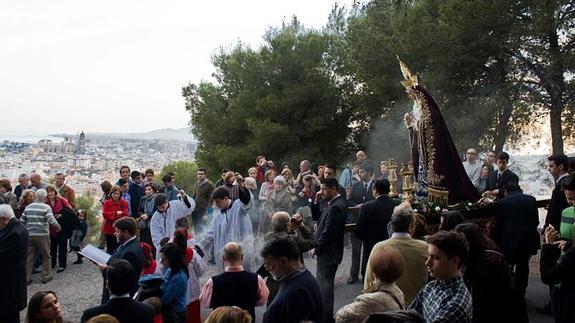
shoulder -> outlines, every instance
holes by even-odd
[[[81,322],[84,322],[97,315],[105,313],[106,309],[108,308],[108,304],[102,304],[104,305],[100,305],[90,308],[86,309],[83,313],[83,314],[81,318]]]

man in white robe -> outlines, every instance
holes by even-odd
[[[216,207],[212,221],[209,227],[204,233],[197,246],[204,253],[210,249],[213,244],[216,263],[216,267],[219,273],[224,273],[223,254],[223,249],[226,244],[230,242],[239,242],[244,250],[244,268],[250,272],[253,260],[254,240],[252,225],[250,217],[248,213],[253,204],[253,200],[248,189],[245,188],[243,178],[238,177],[239,194],[239,198],[234,201],[229,197],[229,191],[224,187],[219,187],[215,189],[212,195],[212,199]]]

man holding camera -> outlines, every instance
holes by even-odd
[[[303,265],[303,253],[308,251],[316,247],[316,242],[313,234],[311,230],[303,224],[303,218],[301,214],[297,213],[291,216],[286,212],[280,211],[273,214],[272,219],[272,227],[273,231],[265,235],[264,240],[266,242],[276,239],[289,238],[293,240],[296,244],[300,253],[300,261]],[[273,279],[273,278],[262,264],[257,273],[264,278],[268,277],[266,284],[270,293],[268,300],[268,305],[272,302],[279,289],[279,282]]]
[[[265,174],[268,170],[274,168],[274,164],[271,160],[267,161],[266,157],[261,155],[256,158],[257,182],[260,184],[266,182]]]

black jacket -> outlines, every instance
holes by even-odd
[[[132,240],[123,246],[119,246],[114,253],[110,258],[107,263],[108,266],[115,260],[122,259],[128,261],[134,269],[134,280],[132,292],[129,294],[133,295],[137,291],[138,287],[137,282],[143,267],[144,261],[144,254],[139,242],[137,238]],[[102,296],[102,305],[108,302],[109,296],[108,291],[106,287],[106,273],[104,270],[103,274],[104,280],[104,288]]]
[[[22,223],[13,217],[8,223],[6,227],[0,232],[0,304],[4,304],[19,311],[26,307],[27,297],[26,270],[26,264],[28,244],[28,232]]]
[[[557,313],[555,313],[555,322],[560,323],[572,322],[575,317],[575,253],[575,248],[571,247],[557,262],[560,256],[560,251],[556,246],[549,244],[544,244],[542,248],[540,260],[540,272],[542,281],[548,285],[554,285],[560,283],[559,291],[554,295],[557,296]]]
[[[85,310],[81,318],[81,322],[85,322],[95,316],[102,314],[108,314],[114,316],[121,323],[152,323],[155,315],[155,309],[150,305],[134,301],[132,298],[115,298],[109,300],[106,304],[98,306]]]
[[[506,169],[498,179],[498,171],[493,171],[490,175],[488,179],[486,189],[491,190],[499,189],[498,198],[504,198],[504,187],[506,183],[512,182],[518,184],[519,180],[518,176],[510,170]]]
[[[388,239],[387,225],[391,219],[394,207],[398,205],[398,201],[392,199],[387,196],[381,196],[376,199],[365,203],[361,206],[355,231],[356,236],[365,243],[365,249],[368,254],[376,243]]]
[[[351,192],[350,197],[348,201],[348,206],[353,206],[365,203],[374,199],[372,191],[373,181],[367,186],[367,189],[364,189],[364,183],[360,181],[353,184],[351,188]]]
[[[315,252],[317,256],[328,260],[328,263],[334,264],[338,264],[341,262],[343,254],[343,239],[345,231],[345,226],[347,207],[346,202],[344,197],[340,195],[332,200],[323,210],[319,216],[319,205],[314,203],[311,207],[313,216],[314,218],[319,217],[319,221],[317,225],[316,238],[316,244]]]
[[[570,206],[567,202],[565,195],[561,188],[564,181],[567,177],[563,177],[560,181],[557,182],[552,192],[551,200],[550,201],[544,227],[542,228],[545,229],[550,223],[556,230],[560,230],[562,212],[566,208]]]
[[[495,212],[496,216],[493,231],[493,239],[506,257],[512,257],[516,254],[535,254],[540,245],[540,240],[537,228],[539,221],[536,199],[532,196],[517,192],[513,192],[496,203]]]

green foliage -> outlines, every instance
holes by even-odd
[[[101,210],[101,206],[92,195],[88,194],[89,195],[80,195],[77,197],[76,204],[77,210],[86,210],[87,214],[87,218],[88,230],[87,235],[85,241],[86,244],[98,244],[99,238],[100,240],[102,218],[103,217],[99,216]]]
[[[160,181],[163,176],[169,172],[173,172],[176,178],[175,181],[175,185],[179,188],[184,190],[187,194],[191,194],[193,190],[197,177],[196,175],[198,167],[195,163],[184,161],[177,161],[168,164],[163,167],[159,176],[158,177]],[[217,177],[218,175],[214,172],[208,175]]]
[[[304,158],[318,161],[343,160],[349,152],[358,148],[367,148],[372,159],[394,157],[406,161],[408,154],[407,132],[402,125],[403,114],[411,110],[411,104],[399,82],[402,78],[396,58],[398,54],[411,68],[438,103],[456,145],[460,151],[469,147],[500,150],[519,141],[529,126],[546,114],[550,114],[554,153],[562,152],[563,137],[575,141],[575,123],[569,122],[575,115],[575,4],[571,1],[501,0],[497,1],[423,0],[374,0],[348,9],[334,6],[326,26],[320,31],[303,28],[296,18],[265,33],[262,47],[254,50],[241,43],[230,49],[221,49],[213,58],[215,81],[184,86],[183,92],[193,131],[199,142],[196,157],[200,165],[208,165],[218,170],[222,167],[243,171],[254,164],[256,155],[264,154],[277,162],[287,160],[293,163]]]
[[[321,161],[338,160],[350,149],[346,144],[351,131],[350,126],[353,106],[346,100],[336,77],[328,67],[327,53],[332,37],[326,33],[305,28],[294,17],[290,22],[268,30],[264,36],[265,44],[256,51],[240,43],[231,50],[222,50],[212,58],[217,71],[214,75],[217,83],[190,84],[182,89],[186,102],[186,109],[190,112],[193,131],[199,142],[196,157],[199,165],[209,165],[217,170],[224,167],[244,172],[255,163],[255,157],[263,153],[270,159],[279,162],[286,160],[295,163],[304,158]]]

